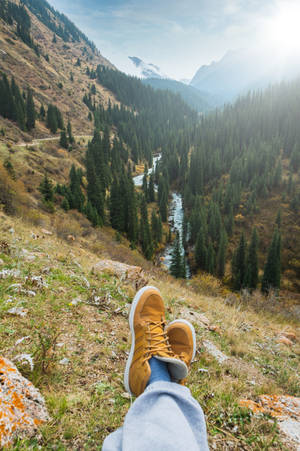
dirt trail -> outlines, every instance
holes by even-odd
[[[23,142],[19,144],[16,144],[16,146],[21,147],[31,146],[36,145],[42,142],[49,141],[56,141],[60,139],[60,136],[53,136],[55,137],[51,137],[45,138],[35,139],[31,142],[25,143],[27,142]],[[81,138],[92,138],[92,136],[90,135],[78,135],[73,137],[76,139]]]

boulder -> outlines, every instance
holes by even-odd
[[[148,283],[148,279],[141,267],[128,265],[117,261],[107,260],[100,260],[92,269],[93,274],[99,273],[103,273],[103,272],[111,274],[118,277],[123,281],[131,283],[137,289],[147,285]]]
[[[180,312],[180,317],[181,317],[187,320],[193,324],[197,325],[203,328],[209,328],[210,324],[210,321],[204,314],[185,308]]]
[[[276,419],[278,423],[277,423],[280,430],[296,447],[296,449],[300,449],[300,398],[284,395],[260,395],[256,401],[245,399],[240,400],[239,405],[250,409],[255,414],[266,414]]]
[[[280,336],[277,340],[277,342],[285,345],[291,347],[293,344],[293,342],[285,336]]]
[[[230,358],[227,356],[216,347],[212,342],[208,340],[204,340],[203,342],[203,346],[206,352],[216,359],[219,364],[222,364]]]
[[[22,376],[12,362],[0,356],[0,448],[12,445],[16,438],[23,438],[35,436],[38,425],[40,425],[50,419],[45,405],[45,402],[38,389],[35,388],[32,383]]]

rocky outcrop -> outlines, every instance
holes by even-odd
[[[243,407],[249,408],[255,415],[264,414],[268,415],[274,418],[278,421],[278,427],[292,443],[298,451],[300,448],[300,398],[282,395],[260,395],[255,403],[255,401],[245,399],[240,401],[240,405]]]
[[[136,289],[138,289],[148,284],[148,279],[146,275],[143,271],[141,267],[128,265],[117,261],[107,260],[101,260],[93,267],[92,271],[94,274],[99,273],[108,273],[118,277],[122,281],[131,283]]]
[[[0,448],[11,445],[16,438],[32,437],[35,434],[38,426],[48,420],[49,416],[45,404],[45,402],[38,389],[35,388],[32,383],[22,376],[12,362],[0,356]]]

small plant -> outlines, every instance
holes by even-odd
[[[33,354],[34,358],[35,370],[34,368],[35,376],[38,378],[43,375],[50,373],[57,360],[56,350],[58,337],[59,337],[60,333],[53,325],[47,326],[45,324],[41,324],[36,332],[36,348]]]

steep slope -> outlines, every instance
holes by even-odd
[[[100,64],[112,68],[112,64],[103,57],[80,31],[70,22],[66,18],[55,11],[44,0],[34,1],[23,2],[24,8],[29,17],[29,33],[38,49],[38,53],[21,39],[17,32],[18,26],[16,20],[6,20],[0,17],[1,26],[0,33],[0,70],[6,73],[8,77],[13,76],[20,87],[25,90],[29,87],[33,90],[33,95],[37,112],[42,104],[46,108],[49,103],[54,103],[60,108],[66,120],[71,119],[75,134],[90,134],[93,128],[93,124],[88,118],[89,110],[82,100],[83,96],[90,91],[91,80],[86,73],[87,68],[92,69]],[[109,100],[114,104],[114,96],[99,85],[93,100],[107,106]],[[39,120],[33,133],[33,137],[43,137],[50,134]],[[4,121],[0,118],[0,129],[2,125],[9,130],[13,125]],[[14,127],[10,134],[12,138],[20,137],[19,131]],[[73,36],[65,31],[72,30]],[[14,4],[9,1],[7,5]]]
[[[90,271],[99,259],[105,257],[105,249],[98,248],[94,254],[84,246],[84,240],[66,241],[57,236],[49,218],[43,223],[47,230],[1,214],[0,219],[0,317],[1,321],[0,334],[1,349],[42,392],[52,419],[40,428],[39,434],[31,439],[20,441],[14,449],[30,450],[34,449],[93,450],[100,449],[105,436],[121,425],[131,401],[124,389],[122,381],[129,343],[127,315],[135,290],[133,286],[108,271],[97,273]],[[296,446],[279,429],[281,423],[274,423],[269,414],[251,415],[250,411],[239,405],[242,399],[249,400],[248,405],[261,394],[275,395],[286,394],[299,396],[299,343],[290,340],[299,340],[299,330],[293,319],[285,320],[270,314],[267,309],[271,304],[263,303],[264,310],[256,315],[246,301],[222,292],[214,281],[198,286],[196,293],[188,284],[176,281],[141,260],[141,264],[146,270],[149,282],[160,289],[166,304],[168,321],[182,315],[192,321],[196,329],[198,347],[195,361],[187,382],[194,396],[201,404],[206,415],[210,447],[217,450],[242,449],[296,450]],[[103,231],[103,245],[112,238]],[[118,253],[122,255],[122,245],[115,243]],[[33,358],[33,371],[29,367],[28,358]],[[22,311],[24,316],[10,313],[10,311]]]
[[[201,113],[207,112],[213,109],[217,105],[217,101],[214,96],[200,91],[193,87],[177,81],[175,80],[159,78],[147,78],[143,80],[143,83],[151,86],[156,89],[169,90],[174,93],[179,94],[188,105],[192,108]]]

